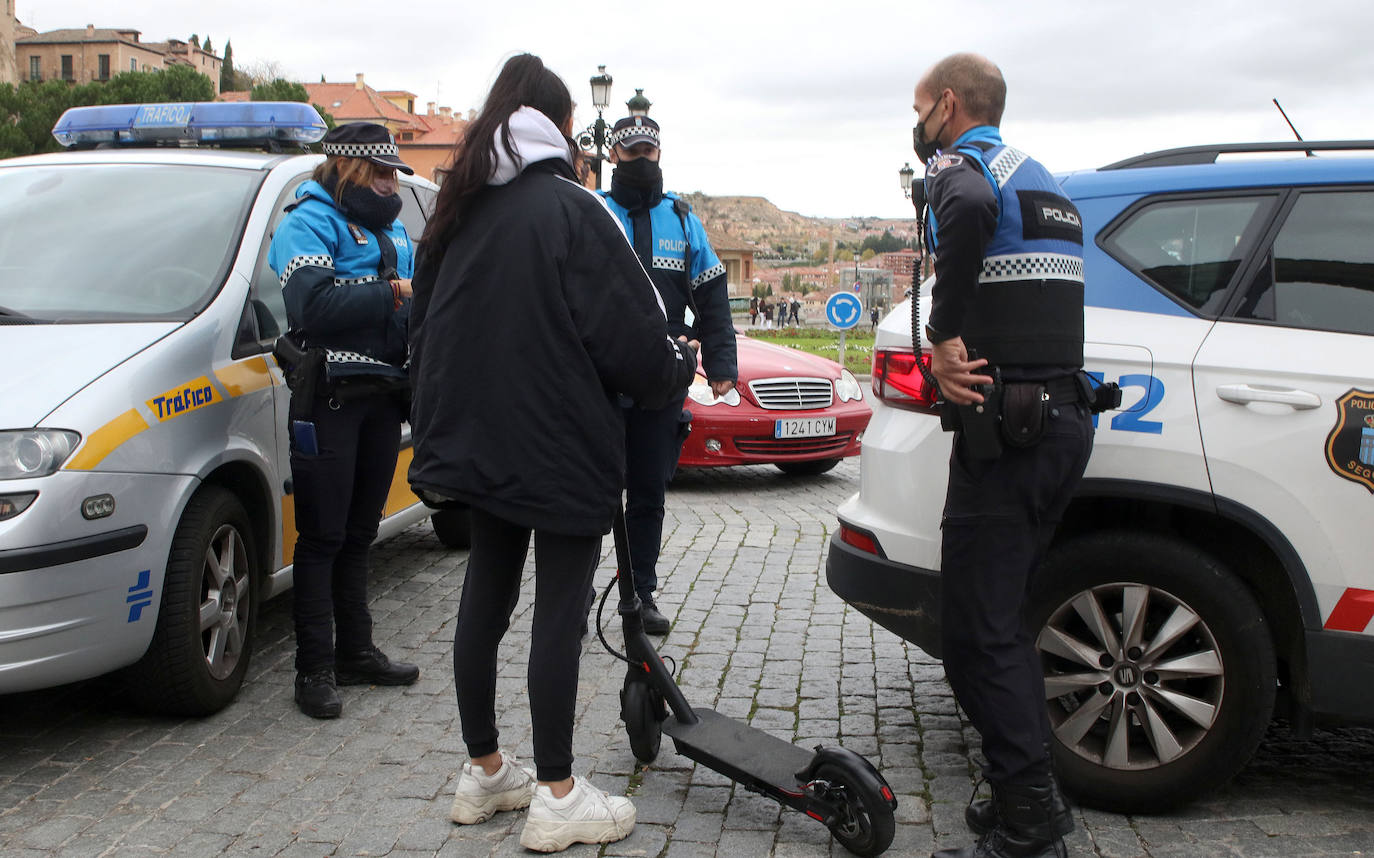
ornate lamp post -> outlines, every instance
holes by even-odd
[[[598,65],[598,74],[590,78],[593,104],[597,111],[597,117],[594,123],[583,131],[578,138],[578,144],[586,152],[596,152],[592,156],[592,169],[596,178],[596,189],[601,190],[601,166],[605,158],[605,149],[609,148],[607,137],[607,126],[602,112],[609,104],[613,78],[607,73],[605,65]]]
[[[635,96],[631,97],[626,103],[627,108],[630,116],[647,116],[652,102],[643,95],[643,89],[637,87]]]
[[[905,197],[912,200],[916,213],[918,235],[916,245],[920,265],[913,273],[912,295],[915,294],[920,281],[926,274],[926,256],[923,244],[924,240],[924,222],[923,211],[926,203],[924,182],[918,183],[914,181],[915,171],[907,161],[899,171],[899,181]]]

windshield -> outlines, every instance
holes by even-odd
[[[35,166],[0,170],[0,315],[60,322],[183,320],[193,317],[217,292],[237,242],[244,214],[262,177],[256,171],[183,165],[100,164]]]

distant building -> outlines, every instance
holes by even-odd
[[[370,122],[383,125],[391,131],[400,145],[428,131],[428,126],[413,113],[414,94],[402,91],[379,92],[366,84],[364,74],[358,73],[353,82],[340,83],[328,82],[303,84],[312,102],[329,112],[337,123]]]
[[[754,275],[754,248],[749,245],[722,232],[707,228],[707,235],[716,254],[726,269],[728,296],[748,296],[751,292]]]
[[[909,279],[915,271],[919,261],[919,255],[913,250],[905,249],[900,251],[877,254],[876,263],[879,267],[891,271],[897,280]]]
[[[15,44],[17,25],[15,14],[15,0],[4,0],[4,10],[0,17],[0,84],[8,83],[13,84],[18,82],[17,69],[15,54]]]
[[[22,35],[17,32],[14,46],[18,81],[62,80],[77,83],[107,80],[121,72],[158,70],[177,65],[186,65],[207,76],[218,95],[221,58],[200,48],[196,43],[173,39],[158,43],[140,42],[140,31],[133,29],[100,29],[88,24],[85,29],[61,29],[40,33],[29,31]],[[12,8],[14,0],[5,0]]]
[[[398,141],[401,158],[419,174],[437,183],[442,179],[442,171],[450,165],[455,146],[463,136],[470,120],[455,116],[449,106],[437,107],[435,102],[428,102],[426,113],[417,116],[429,129],[404,142]]]

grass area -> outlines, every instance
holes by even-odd
[[[838,361],[838,355],[840,332],[824,328],[795,327],[778,329],[747,329],[748,336],[778,345],[794,348],[833,360]],[[871,360],[874,335],[864,326],[846,332],[844,366],[857,375],[868,375],[871,371]]]

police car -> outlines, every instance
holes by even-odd
[[[259,602],[290,587],[295,535],[285,420],[289,394],[271,348],[287,324],[281,286],[266,260],[271,233],[322,156],[230,151],[249,144],[276,151],[319,140],[326,126],[309,105],[277,103],[106,106],[68,110],[53,132],[72,151],[0,161],[0,381],[0,694],[48,687],[124,669],[134,699],[162,711],[199,715],[219,710],[235,696],[250,662]],[[406,436],[379,535],[393,534],[428,514],[408,488],[409,440]],[[436,186],[422,179],[401,176],[402,218],[412,236],[419,236]]]
[[[1318,723],[1374,721],[1374,570],[1367,534],[1374,517],[1374,171],[1374,142],[1227,145],[1164,151],[1060,178],[1084,219],[1086,371],[1124,389],[1121,407],[1097,417],[1095,447],[1081,490],[1058,531],[1027,605],[1045,675],[1056,762],[1065,786],[1083,803],[1119,811],[1148,812],[1184,803],[1230,779],[1248,760],[1276,714],[1301,735]],[[939,655],[940,536],[951,436],[941,431],[932,392],[915,362],[928,362],[928,341],[913,353],[910,301],[881,324],[875,345],[871,422],[863,443],[860,491],[842,505],[828,560],[828,583],[848,603],[932,655]],[[929,281],[920,292],[921,312],[929,311]]]

